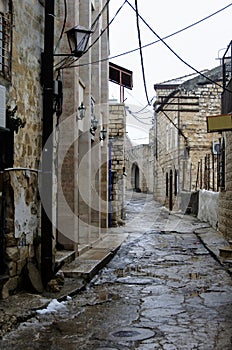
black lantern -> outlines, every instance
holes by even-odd
[[[75,57],[81,57],[86,50],[90,36],[90,34],[94,31],[89,30],[82,26],[78,25],[67,31],[66,31],[66,32],[71,52]]]
[[[100,140],[100,141],[104,141],[106,138],[107,131],[104,127],[103,125],[103,129],[99,132],[101,133]]]

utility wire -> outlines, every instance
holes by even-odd
[[[63,59],[54,66],[58,66],[60,67],[56,69],[62,69],[70,67],[68,66],[75,63],[79,58],[74,59],[74,57],[66,57]],[[110,0],[108,0],[103,7],[91,25],[91,29],[93,29],[93,28],[99,19],[100,18],[110,2]],[[63,35],[65,26],[66,25],[67,15],[67,4],[66,0],[64,0],[65,4],[65,17],[63,26],[61,34],[59,39],[55,51]],[[100,35],[88,49],[86,52],[96,43],[103,34],[108,27],[108,25],[101,33]],[[121,6],[125,5],[126,1],[125,1],[123,5]],[[112,20],[113,22],[113,19]]]
[[[188,63],[182,58],[166,43],[151,27],[143,18],[139,13],[139,17],[144,23],[152,32],[174,55],[183,63],[190,68],[203,77],[212,83],[222,88],[223,88],[223,86],[212,79],[206,76],[206,75],[202,73],[198,70]],[[130,4],[131,3],[127,0],[126,1],[131,8],[136,12],[136,9]],[[230,92],[232,92],[232,91],[228,89],[224,89]]]
[[[153,124],[144,122],[141,120],[135,115],[134,114],[129,108],[128,106],[127,108],[126,108],[130,115],[131,115],[139,122],[145,125],[151,126]]]
[[[181,29],[162,38],[164,40],[165,40],[186,30],[212,17],[225,10],[229,7],[232,6],[232,3],[231,3],[226,6],[208,16],[203,18],[200,20]],[[88,65],[97,64],[97,63],[109,60],[116,58],[135,52],[139,50],[139,48],[134,48],[136,49],[129,50],[125,52],[109,57],[105,58],[100,60],[78,65],[67,67],[68,68],[78,67]],[[156,40],[152,42],[144,45],[143,44],[142,48],[145,48],[160,42],[160,40]]]
[[[139,19],[138,4],[137,0],[135,0],[136,18],[137,29],[138,37],[139,46],[140,56],[141,63],[142,73],[144,88],[145,93],[148,105],[150,105],[150,102],[148,96],[146,81],[145,74],[144,65],[142,49],[141,38],[140,28],[139,23]]]
[[[85,53],[89,51],[95,44],[105,32],[109,27],[111,24],[115,19],[123,7],[126,3],[126,0],[125,0],[121,6],[120,6],[115,14],[111,20],[107,25],[101,32],[99,36],[97,37],[93,43],[91,43],[85,52]],[[76,66],[72,64],[74,64],[80,58],[77,58],[71,62],[71,66],[64,66],[64,68],[71,68]],[[102,10],[99,14],[97,18],[95,19],[94,24],[100,16],[103,12],[106,7],[106,5],[108,5],[110,0],[108,0],[108,1],[105,5]],[[105,60],[99,60],[98,63],[103,61]],[[92,29],[93,25],[93,23],[91,27]]]
[[[67,18],[67,2],[68,1],[64,0],[64,19],[62,29],[60,35],[60,36],[56,45],[54,53],[55,51],[56,53],[56,51],[63,36],[66,24]]]
[[[94,42],[92,43],[91,44],[85,52],[85,53],[89,51],[100,38],[109,27],[111,24],[115,19],[123,7],[126,3],[126,0],[124,2],[118,9],[114,16],[104,29],[102,30],[101,31],[100,35],[96,38]],[[109,1],[108,2],[109,4]]]
[[[91,25],[91,29],[93,29],[93,28],[98,21],[99,19],[102,15],[105,9],[108,5],[110,2],[110,0],[108,0],[105,4],[102,9],[99,13],[95,19],[92,23]]]
[[[183,79],[191,76],[196,75],[196,73],[192,73],[190,74],[189,74],[179,77],[167,80],[160,83],[157,84],[164,84],[174,81]],[[207,70],[202,70],[201,73],[205,72],[208,70],[206,69]]]

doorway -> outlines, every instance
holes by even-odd
[[[132,189],[138,192],[140,191],[140,173],[139,168],[137,164],[138,163],[134,163],[132,166],[132,176],[131,180],[132,184]]]

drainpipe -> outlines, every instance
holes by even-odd
[[[42,179],[41,196],[42,200],[41,225],[41,276],[44,287],[46,287],[47,283],[51,280],[53,272],[52,259],[52,243],[53,237],[52,233],[53,229],[52,221],[52,214],[53,172],[53,141],[51,135],[53,131],[53,61],[54,39],[54,0],[45,0],[45,20],[44,43],[44,50],[42,64],[43,103],[43,114],[42,145],[43,149],[42,160]]]

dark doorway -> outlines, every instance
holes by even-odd
[[[132,167],[132,189],[138,192],[140,192],[140,186],[139,188],[140,178],[140,174],[138,165],[135,162]]]
[[[170,170],[169,179],[169,210],[172,211],[173,207],[173,172],[174,171]]]

